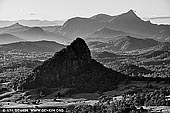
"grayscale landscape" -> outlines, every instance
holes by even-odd
[[[170,1],[166,0],[152,0],[148,3],[147,0],[140,1],[128,0],[129,2],[114,0],[102,1],[81,1],[73,0],[72,2],[64,0],[63,2],[52,0],[51,2],[44,0],[39,4],[40,0],[32,0],[24,2],[20,0],[0,0],[0,14],[0,104],[0,108],[65,108],[68,113],[170,113],[170,18],[169,11]],[[156,4],[150,9],[150,3]],[[100,2],[98,6],[95,6],[96,2]],[[45,7],[50,11],[48,12],[44,9]],[[131,2],[131,5],[126,4]]]

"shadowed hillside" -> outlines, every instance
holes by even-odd
[[[55,55],[51,58],[47,60],[41,65],[37,67],[34,69],[32,74],[28,76],[29,77],[22,81],[23,84],[19,84],[25,89],[28,89],[46,87],[63,87],[72,88],[76,89],[76,92],[93,92],[99,90],[104,91],[114,89],[120,82],[126,78],[125,76],[117,72],[107,68],[93,59],[91,58],[91,54],[89,49],[84,40],[80,38],[75,39],[70,45],[60,51],[55,53]]]

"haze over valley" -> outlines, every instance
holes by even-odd
[[[89,2],[73,0],[77,2],[57,2],[53,0],[50,2],[45,0],[39,4],[40,0],[22,2],[21,0],[8,1],[0,0],[3,5],[2,9],[0,8],[1,15],[0,20],[0,110],[3,108],[57,108],[55,107],[65,108],[68,113],[148,113],[154,112],[165,113],[170,112],[170,27],[168,11],[168,0],[146,1],[138,1],[130,0],[129,4],[125,1],[110,0],[106,1],[93,1]],[[151,3],[155,3],[151,9],[150,5]],[[7,3],[10,8],[7,9]]]

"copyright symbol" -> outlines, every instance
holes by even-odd
[[[6,110],[4,109],[2,109],[2,112],[6,112]]]

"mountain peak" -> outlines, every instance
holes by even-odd
[[[127,12],[128,13],[135,14],[135,11],[132,9]]]
[[[79,92],[94,92],[98,90],[110,90],[114,88],[120,81],[124,80],[125,77],[120,73],[114,71],[105,67],[101,64],[97,62],[93,59],[91,59],[91,54],[89,49],[84,40],[80,38],[75,39],[70,45],[60,51],[55,53],[53,57],[47,60],[41,65],[37,67],[33,70],[33,73],[29,75],[26,79],[21,85],[24,89],[28,89],[46,87],[60,87],[60,86],[68,88],[73,88],[77,90]],[[18,85],[16,84],[15,84],[15,80],[13,85]],[[96,87],[91,88],[92,85]]]
[[[132,24],[137,23],[135,24],[140,23],[142,22],[141,18],[140,18],[136,15],[135,11],[131,9],[131,10],[128,11],[128,12],[121,14],[117,16],[116,17],[116,18],[111,19],[110,22],[124,25],[128,24]]]
[[[77,57],[81,59],[82,61],[89,62],[91,61],[91,54],[89,49],[87,45],[84,40],[80,38],[75,38],[77,39],[73,41],[69,47],[68,45],[68,50],[71,51],[69,50],[73,50]]]
[[[23,28],[27,26],[24,26],[17,22],[18,23],[13,24],[7,27],[10,28],[14,29]]]
[[[77,39],[75,40],[71,43],[71,46],[77,44],[81,44],[86,45],[85,41],[81,38],[77,37],[79,38],[75,38]]]
[[[21,24],[17,22],[18,23],[16,23],[10,26],[24,26],[22,25]]]
[[[135,17],[139,18],[136,14],[134,10],[130,9],[132,10],[129,10],[128,12],[121,14],[132,19],[133,18],[137,18]]]

